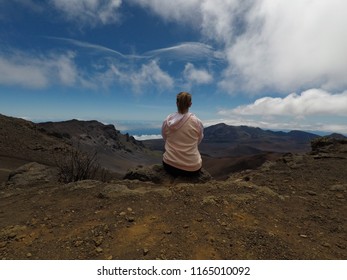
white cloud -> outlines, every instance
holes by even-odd
[[[142,64],[141,68],[139,70],[135,69],[130,69],[126,67],[118,67],[115,65],[111,65],[109,70],[104,73],[100,78],[100,79],[104,81],[104,85],[108,87],[110,83],[119,82],[127,86],[131,86],[133,90],[140,93],[146,91],[149,86],[159,91],[172,88],[174,84],[174,81],[169,74],[163,71],[159,66],[156,61],[152,60],[146,64]]]
[[[41,65],[40,61],[33,61],[29,65],[20,60],[6,57],[0,55],[0,84],[8,86],[16,85],[33,88],[42,88],[48,86],[49,80],[45,73],[40,66]]]
[[[149,84],[149,85],[159,87],[159,89],[163,89],[170,88],[172,87],[174,83],[172,78],[165,72],[160,68],[156,61],[152,61],[147,64],[143,64],[140,71],[133,74],[130,78],[135,88],[140,88]]]
[[[57,76],[62,84],[68,86],[73,86],[76,82],[78,79],[78,71],[76,66],[73,60],[75,54],[71,53],[66,53],[68,54],[58,56],[50,66],[52,70],[53,69],[57,72]]]
[[[118,11],[122,3],[122,0],[50,0],[55,7],[62,12],[65,17],[70,21],[73,21],[81,25],[94,26],[101,24],[107,24],[116,22],[120,19],[120,15]]]
[[[208,84],[212,82],[213,81],[213,77],[212,76],[207,70],[203,69],[198,69],[191,63],[187,63],[184,70],[183,75],[189,84]]]
[[[50,85],[57,84],[67,86],[71,86],[82,83],[83,79],[80,75],[74,61],[74,54],[71,52],[61,54],[31,55],[27,53],[15,52],[9,53],[0,53],[0,84],[8,86],[18,86],[37,89],[49,87]]]
[[[301,117],[317,115],[347,116],[347,91],[338,94],[334,94],[318,89],[311,89],[299,94],[293,93],[283,98],[264,97],[257,100],[252,104],[241,106],[231,110],[226,110],[220,111],[220,114],[227,115],[231,113],[241,115],[280,116],[290,116]]]

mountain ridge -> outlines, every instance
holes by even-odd
[[[164,148],[163,140],[155,140],[139,141],[129,134],[122,134],[113,124],[104,124],[96,120],[82,121],[75,119],[57,122],[47,122],[35,123],[22,119],[0,115],[1,128],[0,133],[0,156],[15,158],[22,160],[32,161],[55,166],[57,155],[65,154],[75,147],[87,153],[95,150],[102,167],[116,173],[119,178],[130,168],[140,165],[156,164],[161,162],[161,154]],[[217,163],[224,162],[225,170],[234,171],[242,171],[242,166],[255,168],[266,161],[275,159],[283,153],[294,152],[306,152],[310,150],[310,142],[320,136],[302,131],[278,132],[245,126],[231,126],[224,123],[220,123],[204,129],[204,138],[199,147],[205,167],[211,170],[216,170]],[[343,138],[343,135],[333,134],[337,137]],[[228,176],[223,171],[221,177]]]
[[[275,152],[279,153],[294,152],[306,152],[310,151],[310,142],[315,139],[321,137],[317,134],[298,130],[293,130],[288,132],[267,130],[262,129],[258,127],[251,127],[243,125],[239,126],[234,126],[223,123],[219,123],[204,128],[204,137],[199,147],[200,152],[204,155],[214,157],[228,157],[253,154],[253,155],[265,152]],[[164,141],[161,139],[157,139],[153,140],[144,140],[143,142],[145,146],[155,150],[164,150]],[[331,134],[331,137],[345,138],[345,136],[341,134]]]

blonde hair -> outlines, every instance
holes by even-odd
[[[191,105],[192,104],[191,101],[192,99],[191,94],[190,94],[187,92],[179,92],[181,93],[177,94],[177,104],[178,112],[182,114],[186,113]]]

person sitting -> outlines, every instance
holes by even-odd
[[[202,159],[198,147],[203,138],[203,126],[201,121],[193,114],[188,111],[192,104],[192,96],[187,92],[180,92],[177,96],[177,101],[176,101],[178,112],[169,115],[164,121],[162,127],[162,136],[165,142],[165,151],[163,155],[163,165],[165,170],[173,176],[197,176],[200,172],[202,165]]]

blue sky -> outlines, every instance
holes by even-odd
[[[94,119],[107,123],[114,123],[119,130],[159,127],[166,116],[175,111],[175,95],[181,91],[190,91],[194,97],[192,110],[203,122],[205,126],[223,122],[233,125],[249,125],[266,129],[319,131],[347,133],[347,2],[343,0],[175,0],[45,0],[0,0],[0,113],[36,121],[77,119],[88,120]]]

